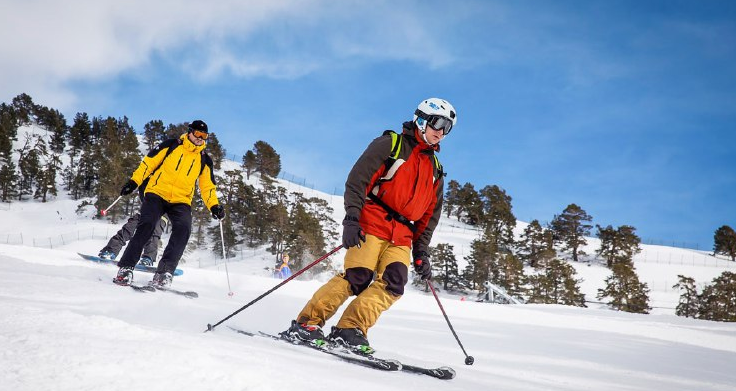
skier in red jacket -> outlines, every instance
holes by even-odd
[[[325,339],[322,329],[326,322],[351,295],[357,296],[348,306],[327,338],[333,342],[364,353],[372,353],[367,337],[368,329],[374,325],[381,314],[403,295],[410,265],[425,280],[432,277],[428,251],[433,232],[440,218],[443,196],[443,170],[435,154],[440,150],[440,142],[451,130],[458,120],[454,107],[444,99],[432,98],[421,102],[415,112],[413,121],[405,122],[401,135],[388,131],[371,142],[352,168],[346,181],[344,200],[346,215],[343,221],[343,244],[347,251],[344,262],[344,272],[332,278],[316,292],[284,334],[290,338],[308,342]]]

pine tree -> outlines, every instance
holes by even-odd
[[[226,155],[226,150],[222,146],[217,137],[215,133],[210,133],[207,140],[207,154],[212,158],[213,162],[213,166],[215,170],[221,169],[222,162]]]
[[[266,232],[270,246],[268,250],[273,254],[282,254],[285,248],[289,221],[289,215],[287,194],[285,188],[280,186],[275,186],[273,182],[265,175],[261,177],[261,182],[266,198],[266,206],[264,220],[266,220]]]
[[[454,247],[446,243],[440,243],[435,247],[430,247],[429,250],[433,265],[433,280],[442,284],[444,290],[449,291],[462,292],[467,284],[460,275],[457,261],[454,254]]]
[[[75,200],[82,197],[84,182],[81,177],[82,157],[85,147],[89,146],[91,142],[91,123],[86,113],[77,113],[74,119],[74,123],[69,130],[69,148],[68,153],[70,160],[68,167],[64,171],[64,178],[65,188]]]
[[[730,226],[724,225],[716,230],[714,236],[714,254],[722,254],[730,257],[732,261],[736,261],[736,233]]]
[[[466,183],[458,192],[458,204],[456,210],[456,217],[467,224],[472,225],[478,225],[481,221],[483,213],[483,204],[479,194],[471,183]]]
[[[528,277],[529,285],[529,303],[558,304],[585,307],[585,297],[580,291],[579,283],[583,280],[575,279],[576,271],[571,265],[563,260],[555,258],[548,262],[542,273],[533,275]]]
[[[165,131],[164,140],[169,139],[178,139],[182,135],[188,132],[188,123],[181,123],[179,124],[169,124]]]
[[[525,228],[516,246],[520,259],[535,268],[544,268],[550,260],[557,256],[554,248],[553,233],[549,230],[542,227],[538,220],[535,219]]]
[[[0,199],[4,202],[8,202],[17,195],[16,189],[18,178],[16,171],[16,166],[12,158],[13,152],[13,143],[17,138],[17,131],[18,125],[15,116],[14,109],[10,106],[3,103],[0,106]]]
[[[57,154],[62,154],[66,146],[66,142],[68,138],[69,129],[63,115],[57,110],[48,108],[44,106],[37,106],[35,109],[35,115],[37,119],[37,123],[44,128],[51,134],[48,144],[50,151],[51,151]]]
[[[613,309],[634,313],[649,313],[650,308],[648,304],[649,300],[648,294],[649,290],[646,283],[641,283],[631,263],[615,263],[611,269],[613,274],[605,280],[606,287],[598,290],[597,298],[602,299],[608,297],[610,298],[609,304]]]
[[[301,193],[292,193],[293,200],[290,204],[289,219],[289,223],[287,231],[285,250],[290,255],[295,269],[301,269],[309,262],[326,252],[325,247],[327,243],[327,237],[323,229],[321,219],[317,216],[325,216],[328,212],[323,208],[327,207],[327,203],[315,198],[305,198]],[[317,274],[325,269],[325,264],[318,265],[312,271]]]
[[[250,179],[250,175],[254,172],[257,166],[257,161],[255,153],[251,150],[249,150],[243,155],[242,162],[242,168],[246,174],[246,179]]]
[[[584,252],[578,249],[587,244],[584,236],[589,235],[592,226],[585,223],[592,220],[592,217],[587,214],[583,209],[574,204],[570,204],[565,209],[561,215],[555,215],[551,223],[551,228],[555,236],[555,241],[561,243],[561,251],[571,251],[573,261],[578,261],[578,255],[584,255]]]
[[[41,202],[47,202],[47,195],[58,196],[58,191],[56,185],[57,172],[61,169],[62,163],[59,155],[55,153],[50,153],[45,156],[45,162],[42,170],[39,176],[37,184],[37,188],[34,194],[34,198],[41,198]]]
[[[705,287],[699,297],[700,306],[699,311],[699,318],[709,320],[731,322],[736,322],[736,273],[725,271],[722,274],[714,279],[712,284]]]
[[[32,120],[32,115],[36,110],[36,106],[29,95],[23,93],[13,98],[12,102],[12,106],[16,115],[16,120],[19,126],[23,126],[30,125]]]
[[[71,188],[71,194],[73,199],[78,199],[86,197],[91,197],[95,194],[99,177],[99,172],[98,168],[99,160],[95,159],[97,147],[91,142],[83,147],[78,164],[75,171]]]
[[[41,161],[42,156],[46,153],[46,145],[44,141],[40,136],[32,134],[26,134],[26,139],[24,145],[15,151],[19,152],[18,166],[20,173],[18,190],[18,200],[22,200],[24,196],[32,195],[42,172]]]
[[[616,229],[609,225],[605,229],[596,224],[597,230],[597,236],[600,240],[600,248],[595,252],[605,259],[609,268],[613,266],[614,263],[629,262],[633,261],[633,256],[641,251],[640,244],[641,240],[635,233],[636,228],[626,225],[621,226]]]
[[[458,208],[460,202],[459,195],[460,187],[459,183],[455,180],[450,180],[447,184],[447,189],[444,196],[443,209],[445,211],[448,218],[451,216],[454,210]]]
[[[698,316],[699,306],[699,299],[694,279],[690,277],[686,277],[682,275],[678,275],[678,283],[671,287],[680,291],[680,297],[679,302],[676,308],[676,315],[681,316],[694,318]]]
[[[484,282],[489,281],[498,285],[501,281],[501,273],[499,260],[501,256],[495,241],[484,238],[471,241],[471,252],[466,258],[468,265],[464,272],[464,278],[468,283],[470,289],[479,289],[481,294],[485,293]]]
[[[102,210],[112,203],[118,197],[120,187],[126,182],[141,160],[136,136],[126,117],[119,119],[109,117],[102,122],[101,136],[93,149],[93,159],[98,169],[98,173],[105,173],[99,177],[95,193],[97,197],[97,209]],[[115,223],[120,216],[132,214],[138,207],[138,197],[132,196],[120,201],[120,207],[113,208],[108,215]]]
[[[251,248],[266,242],[266,229],[260,212],[265,209],[265,196],[262,192],[257,190],[251,185],[247,185],[243,182],[241,176],[238,186],[236,195],[238,200],[232,206],[233,212],[231,213],[238,229],[238,233],[244,243]]]
[[[500,279],[494,283],[502,287],[512,296],[521,297],[525,291],[526,277],[523,268],[523,264],[519,258],[509,252],[500,253],[499,262]]]
[[[511,197],[497,185],[483,187],[479,194],[481,200],[482,210],[481,214],[480,225],[484,230],[487,237],[495,239],[499,248],[511,248],[514,242],[513,230],[516,225],[516,218],[512,211]]]
[[[256,166],[255,170],[263,174],[276,178],[279,174],[281,170],[281,162],[280,157],[272,146],[268,143],[264,141],[257,141],[254,145],[253,151],[256,158]]]
[[[144,125],[143,140],[146,150],[152,150],[158,145],[166,139],[166,131],[162,120],[152,120]]]

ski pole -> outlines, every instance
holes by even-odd
[[[124,196],[120,195],[105,209],[102,210],[101,213],[102,216],[106,216],[109,209],[110,209]]]
[[[211,331],[216,327],[242,311],[263,298],[287,283],[300,275],[304,272],[322,261],[336,252],[343,248],[343,245],[341,244],[318,259],[303,268],[291,276],[256,298],[239,309],[213,325],[208,323],[207,328],[204,332]]]
[[[465,362],[466,365],[473,365],[474,361],[473,357],[468,355],[464,348],[449,319],[432,284],[430,279],[426,281],[431,290],[447,323],[455,338],[466,357]]]
[[[219,220],[219,224],[221,236],[222,246],[223,257],[225,264],[226,273],[228,285],[228,296],[232,297],[235,293],[232,291],[229,278],[228,265],[225,248],[224,234],[223,231],[222,220]]]

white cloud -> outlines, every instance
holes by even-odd
[[[195,79],[206,80],[228,73],[240,77],[295,78],[348,58],[375,60],[392,59],[426,61],[429,67],[441,66],[451,60],[449,55],[428,57],[427,52],[442,53],[442,34],[433,34],[434,26],[424,26],[416,12],[417,3],[352,2],[277,0],[249,1],[234,0],[209,2],[164,0],[160,1],[134,0],[124,2],[85,0],[63,2],[25,0],[3,5],[0,16],[0,72],[1,100],[5,101],[22,92],[27,92],[38,101],[63,109],[74,105],[74,95],[69,89],[69,82],[106,80],[147,64],[153,53],[175,54],[174,61]]]

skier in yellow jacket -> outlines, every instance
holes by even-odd
[[[188,126],[188,132],[177,139],[168,139],[149,152],[121,190],[120,195],[128,195],[141,185],[145,187],[143,202],[141,208],[139,221],[134,234],[118,263],[119,271],[113,282],[119,285],[130,285],[133,280],[133,270],[141,255],[142,249],[163,214],[168,214],[172,229],[170,238],[150,285],[157,287],[167,287],[171,285],[174,272],[183,253],[191,232],[191,203],[197,182],[205,205],[216,219],[224,218],[224,209],[219,205],[214,177],[212,160],[204,151],[208,134],[208,128],[205,122],[196,119]]]

